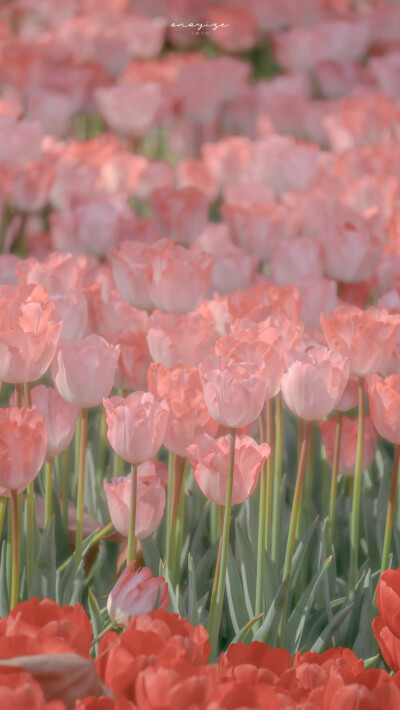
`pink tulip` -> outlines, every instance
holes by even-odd
[[[112,388],[118,361],[120,348],[110,344],[98,335],[92,334],[81,340],[65,340],[61,342],[51,367],[51,373],[55,386],[62,397],[70,403],[82,408],[100,405],[104,397],[108,396]]]
[[[147,383],[147,372],[152,360],[147,343],[147,333],[138,331],[121,330],[120,332],[105,336],[108,342],[120,346],[120,351],[117,368],[114,380],[114,387],[129,390],[145,390]]]
[[[156,608],[158,598],[158,609],[166,609],[170,604],[170,599],[168,593],[168,585],[163,577],[153,577],[150,569],[143,567],[134,572],[134,562],[127,566],[108,596],[107,607],[110,618],[118,625],[127,628],[132,617],[150,613]]]
[[[122,296],[130,305],[140,309],[149,310],[153,308],[153,302],[149,292],[149,287],[152,271],[151,267],[153,255],[153,247],[139,242],[131,241],[125,241],[120,244],[118,248],[108,252],[108,258],[111,264],[115,281]]]
[[[205,400],[209,411],[214,420],[225,426],[238,428],[245,426],[258,418],[265,403],[266,395],[266,387],[258,367],[248,362],[237,362],[230,358],[217,357],[210,355],[198,366],[203,387]]]
[[[349,361],[337,352],[322,346],[317,346],[305,352],[298,352],[295,358],[291,363],[282,378],[281,389],[285,402],[290,410],[299,417],[307,421],[322,419],[334,410],[344,391],[349,377]]]
[[[31,389],[31,400],[32,404],[42,416],[46,422],[47,436],[47,447],[46,458],[51,459],[65,450],[71,443],[75,433],[76,424],[80,413],[80,409],[63,399],[56,389],[43,385],[39,385]],[[15,405],[15,392],[10,399],[10,404]],[[23,397],[23,404],[25,407],[25,401]]]
[[[46,424],[44,419],[36,409],[12,407],[0,409],[0,456],[2,463],[0,470],[0,486],[12,490],[17,490],[26,487],[38,474],[46,456],[47,440]]]
[[[207,434],[201,434],[187,449],[187,457],[193,469],[193,475],[200,489],[207,498],[219,505],[225,505],[229,463],[229,455],[230,439],[229,435],[215,439]],[[244,502],[253,492],[256,486],[261,468],[271,453],[271,447],[265,443],[258,445],[250,436],[236,436],[233,481],[232,504],[238,504]]]
[[[154,363],[150,366],[148,373],[148,383],[149,391],[159,398],[163,398],[169,409],[169,414],[164,441],[165,447],[170,451],[183,457],[186,455],[187,446],[199,435],[205,433],[215,437],[218,431],[218,424],[212,418],[207,408],[198,369],[194,367],[179,367],[169,370],[162,365]]]
[[[358,419],[351,419],[343,415],[342,423],[339,464],[339,473],[349,476],[353,476],[356,460],[358,432]],[[363,446],[362,469],[364,470],[370,466],[374,460],[378,438],[371,417],[366,417],[364,421],[364,433]],[[322,443],[325,449],[328,463],[332,468],[334,456],[337,417],[320,422],[319,426]]]
[[[106,411],[107,431],[107,438],[114,451],[124,460],[132,464],[136,464],[152,458],[157,454],[164,440],[168,417],[168,406],[163,402],[157,402],[152,394],[143,392],[134,392],[126,398],[118,397],[102,400]]]
[[[165,480],[166,474],[166,465],[158,461],[146,462],[138,466],[135,531],[135,538],[144,539],[153,533],[161,521],[164,511],[166,498],[164,482],[157,473],[160,473]],[[104,481],[103,484],[112,523],[123,536],[128,537],[130,516],[131,482],[131,475],[112,478],[110,482]]]
[[[164,187],[153,191],[150,198],[150,203],[154,220],[158,231],[161,236],[171,238],[176,242],[185,245],[191,244],[202,231],[206,224],[209,210],[208,202],[203,193],[193,187],[189,187],[178,190],[168,187]]]
[[[299,292],[302,305],[301,308],[301,318],[307,328],[320,329],[320,318],[321,312],[325,317],[333,310],[338,306],[337,285],[336,281],[316,277],[303,276],[295,281],[295,285]]]
[[[150,321],[150,326],[147,337],[150,353],[154,361],[162,364],[168,368],[184,365],[190,366],[196,365],[210,353],[217,337],[214,325],[210,318],[205,318],[196,311],[183,314],[164,313],[156,310],[152,315]]]
[[[194,253],[168,239],[164,239],[156,243],[152,256],[151,266],[152,270],[149,292],[152,300],[156,307],[164,311],[179,313],[186,313],[196,308],[205,296],[207,292],[210,280],[213,260],[211,255],[202,252]]]
[[[0,378],[6,382],[15,384],[34,381],[40,379],[48,369],[54,357],[61,333],[62,323],[53,303],[49,301],[47,291],[41,286],[8,286],[0,286]]]
[[[321,326],[330,347],[334,348],[350,360],[350,371],[352,375],[363,376],[377,373],[386,365],[396,345],[396,329],[399,323],[399,316],[390,316],[386,310],[371,307],[364,311],[354,306],[339,306],[325,318],[321,314]]]
[[[400,375],[398,374],[383,378],[377,375],[370,376],[367,381],[368,385],[368,393],[371,417],[375,427],[381,436],[396,445],[400,444]]]
[[[311,281],[316,277],[322,277],[324,273],[323,252],[321,244],[318,240],[312,237],[302,237],[295,240],[283,240],[278,243],[274,250],[271,260],[271,273],[274,281],[281,286],[295,282],[298,278],[305,277],[312,277]]]

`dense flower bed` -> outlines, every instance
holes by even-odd
[[[102,709],[293,708],[300,710],[395,710],[400,707],[400,498],[397,494],[400,445],[400,3],[392,0],[62,0],[6,0],[0,3],[0,702],[2,708]]]

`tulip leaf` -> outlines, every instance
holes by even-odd
[[[362,597],[357,636],[353,648],[354,652],[361,657],[366,656],[370,650],[374,648],[374,636],[372,630],[372,621],[376,614],[376,610],[373,603],[373,590],[371,570],[368,570],[364,580]]]
[[[140,539],[140,543],[145,563],[145,564],[151,571],[153,575],[158,575],[159,563],[161,555],[156,542],[153,536],[150,536],[146,538],[141,540]]]
[[[239,631],[235,636],[231,643],[237,643],[244,642],[250,631],[256,623],[259,620],[263,617],[263,613],[261,613],[249,621]]]
[[[324,628],[318,639],[314,643],[310,650],[313,652],[322,653],[332,641],[333,636],[343,623],[351,612],[355,604],[351,603],[344,608],[340,610]]]
[[[104,623],[100,608],[96,599],[90,587],[89,586],[88,593],[88,603],[89,613],[92,625],[93,633],[93,637],[96,638],[103,631],[104,627]],[[98,642],[95,645],[95,649],[96,655],[98,650]]]
[[[244,600],[244,593],[241,578],[231,549],[229,546],[227,567],[226,586],[227,597],[231,620],[235,633],[238,634],[248,621],[248,616],[246,606]]]
[[[315,574],[300,599],[290,617],[286,627],[285,646],[292,654],[299,650],[306,623],[316,595],[317,591],[333,558],[329,556]]]
[[[53,515],[43,532],[35,564],[32,582],[29,591],[29,598],[37,596],[41,599],[47,598],[55,599],[56,593],[55,583],[56,575],[56,560],[55,537],[55,519]]]
[[[7,577],[7,568],[6,564],[7,560],[7,543],[4,539],[1,549],[0,570],[0,616],[3,617],[9,613],[10,605],[8,592]]]
[[[190,622],[193,626],[197,626],[199,623],[198,605],[196,583],[196,576],[193,558],[189,552],[188,557],[188,618]]]
[[[280,586],[274,599],[262,624],[259,628],[254,636],[254,640],[263,642],[275,647],[280,622],[285,601],[289,587],[289,581],[287,578]]]

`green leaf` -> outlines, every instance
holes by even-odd
[[[275,646],[280,622],[285,599],[287,595],[289,586],[289,580],[286,579],[280,586],[269,610],[262,624],[254,636],[254,640],[270,644],[271,646]]]
[[[227,597],[231,620],[235,633],[238,634],[248,621],[248,617],[246,605],[244,599],[244,595],[243,588],[239,572],[231,549],[229,546],[228,554],[226,584]]]
[[[196,574],[194,565],[193,558],[189,552],[188,557],[188,583],[189,581],[188,590],[188,619],[193,626],[197,626],[199,623],[198,602],[197,598],[196,579]]]
[[[154,538],[151,536],[141,540],[140,543],[144,559],[146,565],[151,571],[153,575],[158,575],[159,563],[161,555],[156,542]]]
[[[0,616],[3,617],[8,615],[10,607],[10,603],[8,594],[7,575],[7,567],[6,563],[7,559],[7,543],[4,539],[2,546],[1,552],[0,567]]]
[[[263,612],[257,616],[246,623],[244,627],[237,633],[231,643],[239,643],[244,641],[252,628],[257,621],[263,617]]]
[[[285,644],[290,653],[295,653],[299,649],[306,623],[318,589],[333,558],[329,557],[322,565],[313,577],[300,599],[290,617],[286,627]]]
[[[55,535],[55,518],[53,516],[43,532],[36,561],[32,582],[29,592],[29,598],[37,596],[41,599],[47,598],[56,599],[56,594],[55,582],[56,576],[56,558]]]
[[[96,599],[90,587],[89,586],[88,593],[88,601],[89,613],[92,625],[93,633],[93,637],[96,638],[103,631],[104,627],[104,623],[100,608]],[[94,648],[97,655],[98,648],[98,642]]]
[[[311,649],[312,652],[316,652],[320,654],[324,651],[332,640],[332,637],[340,627],[348,616],[353,607],[353,602],[339,611],[325,627],[320,635],[313,645]]]

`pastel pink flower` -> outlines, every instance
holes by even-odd
[[[187,449],[187,457],[193,469],[193,475],[200,489],[208,499],[219,505],[225,505],[229,463],[230,435],[225,436],[214,439],[206,433],[197,438]],[[232,497],[232,504],[238,504],[244,502],[255,490],[261,468],[271,453],[271,448],[266,442],[259,445],[251,437],[244,435],[235,438],[235,450]]]
[[[265,399],[273,398],[280,390],[280,382],[285,369],[284,358],[284,350],[287,349],[287,344],[279,327],[271,326],[266,322],[257,324],[244,320],[237,320],[233,325],[229,333],[218,340],[215,346],[216,354],[225,358],[229,357],[238,362],[252,363],[258,368],[259,374],[265,384]]]
[[[95,93],[95,99],[101,115],[112,130],[124,136],[135,138],[143,138],[155,124],[162,107],[163,96],[160,85],[153,82],[131,82],[121,85],[116,85],[97,89]]]
[[[324,418],[334,410],[344,391],[349,377],[349,361],[338,352],[322,346],[316,346],[305,352],[298,352],[289,365],[287,371],[283,376],[281,382],[281,389],[285,403],[292,412],[302,419],[309,421],[318,420]]]
[[[215,437],[219,428],[217,423],[211,416],[207,408],[199,373],[197,367],[182,366],[169,370],[162,365],[153,363],[148,370],[148,383],[149,391],[159,398],[164,400],[168,407],[169,414],[164,441],[165,447],[170,451],[183,457],[186,456],[187,446],[199,435],[205,433]]]
[[[70,403],[82,408],[86,408],[99,405],[112,389],[119,356],[120,348],[110,344],[103,338],[95,334],[92,334],[83,339],[73,340],[62,340],[51,366],[51,373],[54,384],[61,396]]]
[[[154,311],[150,320],[150,326],[147,336],[147,340],[151,356],[154,361],[162,364],[169,368],[181,365],[196,365],[210,353],[217,338],[217,334],[213,323],[210,318],[206,318],[194,311],[185,314],[165,313],[158,311]]]
[[[275,316],[294,321],[295,323],[300,321],[301,302],[299,291],[293,286],[288,286],[282,287],[272,284],[267,283],[253,286],[246,291],[235,291],[229,294],[227,298],[229,311],[233,319],[246,318],[255,322],[265,321],[269,316]]]
[[[108,260],[110,261],[115,281],[121,294],[130,305],[140,309],[149,310],[153,308],[153,302],[149,292],[149,287],[152,271],[152,266],[153,250],[150,246],[134,241],[125,241],[120,244],[118,248],[108,252]]]
[[[358,419],[352,419],[343,415],[342,423],[339,463],[339,473],[349,476],[353,476],[356,459],[358,434]],[[365,417],[364,426],[362,469],[364,470],[370,466],[374,460],[378,439],[371,417]],[[325,449],[328,463],[332,468],[334,456],[337,416],[320,422],[319,426],[322,443]]]
[[[156,243],[152,256],[151,269],[151,280],[149,284],[149,292],[151,299],[156,307],[163,311],[179,313],[185,313],[196,308],[206,295],[210,280],[213,260],[211,255],[202,252],[195,253],[179,245],[174,244],[172,240],[166,239]]]
[[[237,428],[245,426],[258,418],[265,403],[266,395],[266,386],[258,367],[249,362],[238,362],[230,358],[217,357],[210,355],[198,366],[203,388],[205,400],[209,411],[214,420],[220,424],[225,426]]]
[[[18,490],[27,486],[38,474],[46,456],[47,440],[46,424],[44,419],[36,409],[11,407],[0,409],[0,456],[2,464],[0,471],[0,486],[12,490]]]
[[[105,335],[107,341],[119,346],[120,350],[117,369],[115,374],[114,383],[114,387],[129,390],[142,390],[146,389],[147,383],[147,370],[152,361],[147,342],[147,333],[139,331],[122,330],[112,335]]]
[[[339,411],[345,412],[350,410],[358,406],[359,400],[359,395],[358,391],[359,385],[359,378],[354,376],[350,376],[342,396],[336,406],[336,409]]]
[[[106,411],[107,431],[107,438],[114,451],[123,459],[132,464],[137,464],[154,457],[158,452],[164,440],[168,417],[168,409],[165,403],[156,401],[152,394],[143,392],[135,392],[124,398],[117,396],[110,399],[104,399],[103,403]]]
[[[302,305],[301,308],[301,318],[307,328],[320,329],[320,319],[321,313],[326,316],[337,307],[338,303],[337,290],[337,283],[333,280],[329,280],[321,277],[313,276],[311,279],[308,275],[295,280],[295,285],[299,292]]]
[[[16,286],[6,285],[0,287],[0,379],[6,382],[15,384],[34,381],[40,379],[48,369],[54,357],[62,329],[62,322],[56,311],[54,304],[48,300],[47,291],[41,286]]]
[[[134,562],[128,565],[121,575],[108,596],[107,607],[110,618],[119,626],[127,628],[132,617],[151,613],[155,608],[158,599],[157,609],[166,609],[170,604],[167,581],[162,577],[153,577],[151,570],[143,566],[134,572]]]
[[[71,443],[75,433],[76,424],[80,413],[80,409],[63,399],[56,389],[43,385],[39,385],[31,389],[31,398],[32,404],[42,416],[46,423],[47,435],[47,444],[46,459],[53,458],[67,448]],[[15,404],[15,392],[9,402],[14,406]],[[23,403],[25,406],[25,400],[23,397]]]
[[[379,372],[384,368],[395,348],[397,339],[396,332],[398,325],[398,317],[389,315],[386,310],[373,307],[363,310],[355,306],[340,306],[325,317],[321,314],[321,326],[329,345],[339,351],[345,357],[349,358],[350,364],[350,371],[352,375],[363,376]]]
[[[283,240],[277,244],[272,255],[271,262],[271,273],[274,281],[281,286],[295,282],[298,278],[305,277],[312,277],[312,281],[316,277],[322,277],[324,273],[323,251],[321,243],[317,240],[311,237],[301,237],[294,240]]]
[[[152,463],[152,473],[148,469],[148,462],[142,463],[138,468],[135,536],[139,539],[144,539],[155,531],[162,519],[166,500],[164,482],[157,473],[160,469],[165,479],[165,464],[157,461]],[[131,475],[115,477],[110,482],[102,481],[112,522],[118,532],[128,538],[130,514],[131,480]],[[145,477],[141,477],[143,468],[145,472]]]
[[[400,444],[400,375],[396,374],[385,378],[375,375],[368,377],[367,384],[371,418],[377,431],[382,437],[395,444]]]
[[[209,209],[208,202],[203,193],[194,187],[188,187],[177,190],[171,187],[164,187],[153,191],[150,198],[150,203],[155,224],[159,233],[163,237],[170,238],[179,243],[185,245],[191,244],[202,231],[207,222]]]

